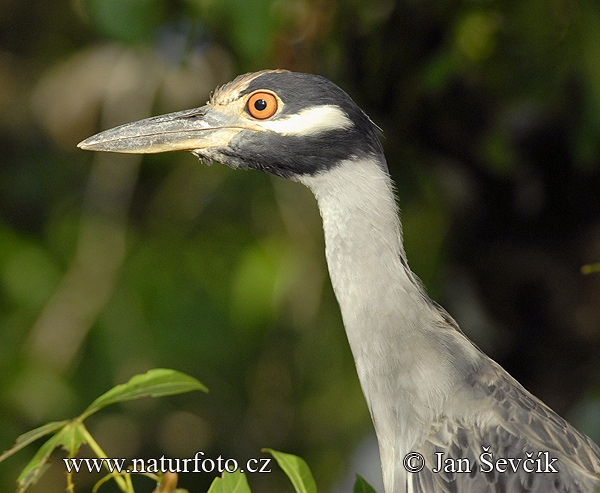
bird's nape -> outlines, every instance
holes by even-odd
[[[216,90],[210,101],[203,107],[142,120],[100,133],[78,144],[81,148],[100,151],[146,153],[188,149],[203,160],[215,160],[236,168],[258,169],[301,182],[314,192],[323,219],[328,267],[365,398],[369,406],[379,444],[386,493],[447,491],[478,492],[494,491],[581,492],[596,491],[600,484],[600,448],[521,386],[466,338],[449,314],[428,298],[407,264],[393,188],[375,125],[344,91],[323,77],[277,70],[244,75]],[[421,457],[422,469],[414,468],[407,457]]]

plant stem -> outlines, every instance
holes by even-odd
[[[90,447],[95,453],[98,458],[104,459],[108,459],[108,457],[99,445],[94,439],[85,426],[82,421],[79,423],[81,434],[86,438],[87,443]],[[110,470],[105,461],[104,465],[117,484],[120,490],[126,493],[134,493],[133,489],[128,486],[132,484],[130,483],[128,485],[126,480],[120,474]]]

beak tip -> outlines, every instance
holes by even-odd
[[[89,138],[82,141],[77,144],[77,148],[84,150],[94,150],[94,142]]]
[[[117,152],[127,152],[127,150],[114,149],[114,142],[110,141],[111,140],[98,139],[96,135],[86,139],[82,141],[77,144],[77,148],[88,151],[94,151]]]

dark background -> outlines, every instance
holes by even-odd
[[[581,266],[600,260],[600,7],[594,0],[470,1],[168,0],[2,0],[0,14],[0,450],[9,448],[19,435],[50,420],[74,417],[106,389],[150,368],[169,367],[191,374],[206,384],[212,392],[145,400],[105,409],[86,424],[110,457],[191,457],[201,449],[207,457],[260,458],[262,446],[302,455],[312,468],[321,491],[331,491],[356,469],[351,463],[355,449],[373,433],[326,270],[321,225],[314,198],[299,185],[256,172],[234,172],[218,164],[208,169],[186,152],[140,158],[78,151],[77,142],[103,129],[154,114],[201,106],[214,88],[242,72],[279,67],[322,74],[342,86],[382,129],[390,171],[397,184],[409,262],[432,296],[451,312],[466,333],[528,388],[594,439],[600,442],[600,274],[582,275]],[[0,465],[0,491],[13,491],[18,473],[36,450],[31,446]],[[51,468],[31,492],[64,492],[65,476],[58,453]],[[248,478],[255,491],[293,491],[282,472]],[[194,492],[207,491],[210,476],[186,475],[180,483]],[[79,476],[76,491],[91,491],[92,478]],[[136,491],[151,491],[153,482],[140,477]]]

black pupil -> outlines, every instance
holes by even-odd
[[[267,107],[267,102],[263,99],[257,99],[254,105],[256,110],[260,111],[264,111]]]

